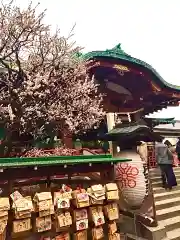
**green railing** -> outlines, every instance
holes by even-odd
[[[131,159],[115,158],[112,157],[112,155],[79,155],[75,156],[58,156],[38,157],[31,157],[11,158],[0,158],[0,167],[4,168],[6,167],[10,168],[11,167],[15,167],[34,166],[38,166],[57,165],[65,165],[63,164],[70,165],[84,164],[97,163],[114,163],[131,161]]]

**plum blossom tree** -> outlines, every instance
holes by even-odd
[[[2,4],[0,10],[0,102],[1,106],[0,111],[1,119],[6,123],[8,142],[11,137],[13,129],[17,128],[19,133],[29,132],[36,138],[45,134],[46,127],[50,125],[55,129],[59,129],[62,133],[66,130],[67,132],[76,133],[90,128],[101,121],[104,116],[102,105],[102,95],[98,93],[98,87],[93,78],[91,80],[86,72],[86,68],[85,63],[82,59],[75,57],[81,49],[70,41],[72,33],[66,38],[61,36],[59,29],[53,34],[50,26],[44,24],[45,11],[37,15],[37,6],[33,7],[31,3],[25,10],[22,10],[12,2]]]

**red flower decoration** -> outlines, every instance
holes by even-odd
[[[125,188],[127,187],[132,188],[136,187],[136,178],[139,173],[139,171],[137,167],[134,167],[126,163],[121,163],[123,164],[118,164],[116,167],[116,180],[118,180],[120,184],[121,188]]]

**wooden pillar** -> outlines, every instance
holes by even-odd
[[[149,143],[147,144],[148,156],[148,164],[149,168],[156,168],[157,166],[155,155],[155,143],[151,142],[153,143]]]
[[[114,128],[115,124],[115,120],[114,113],[107,113],[107,124],[108,132],[112,130]],[[111,156],[116,156],[117,154],[117,147],[115,142],[109,141],[110,153],[111,154],[113,155]]]
[[[142,112],[138,112],[134,113],[134,119],[135,121],[139,121],[140,120],[142,116]]]

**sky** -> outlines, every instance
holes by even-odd
[[[61,30],[62,35],[67,36],[71,30],[74,24],[76,24],[73,37],[80,46],[84,47],[84,52],[109,49],[121,42],[123,50],[134,57],[138,58],[152,65],[166,81],[176,85],[180,85],[179,67],[180,47],[180,30],[179,26],[180,20],[180,0],[49,0],[32,0],[33,3],[40,2],[40,10],[47,9],[46,22],[54,27],[58,26]],[[173,107],[154,114],[155,117],[174,117],[180,120],[180,107]],[[28,4],[28,0],[16,0],[17,4],[23,7]]]

